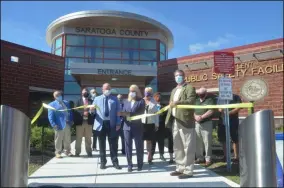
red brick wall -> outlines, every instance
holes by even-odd
[[[262,101],[257,101],[255,104],[255,110],[258,111],[264,109],[272,109],[275,116],[283,116],[283,57],[281,58],[267,59],[263,61],[254,60],[250,61],[243,62],[241,63],[253,66],[248,69],[245,76],[240,73],[233,78],[233,92],[239,95],[243,98],[240,93],[241,88],[245,81],[252,78],[261,78],[267,83],[268,87],[268,93]],[[206,61],[213,59],[213,54],[212,52],[206,53],[169,60],[159,63],[158,80],[158,87],[160,92],[168,92],[172,90],[172,88],[176,86],[174,79],[173,72],[176,68],[178,64],[181,64],[186,62],[195,63],[199,62]],[[283,49],[283,39],[276,40],[239,47],[223,50],[226,51],[233,51],[236,56],[242,54],[246,54],[254,52],[259,52],[277,49]],[[190,77],[193,76],[207,74],[208,78],[208,81],[196,81],[191,83],[194,87],[198,88],[202,86],[209,88],[218,88],[218,83],[217,79],[212,79],[212,68],[208,69],[198,70],[194,71],[184,70],[186,74],[187,80],[190,81]],[[257,70],[261,67],[265,67],[269,65],[279,66],[276,72],[269,74],[261,73],[258,75],[252,75],[252,68]],[[162,71],[169,68],[172,67],[172,72],[162,74]],[[247,111],[242,109],[241,116],[247,116]],[[240,62],[236,65],[236,69],[241,68]],[[246,101],[243,99],[244,103]]]
[[[64,58],[29,48],[12,43],[1,40],[1,105],[8,105],[12,107],[16,108],[28,115],[29,107],[28,105],[29,101],[29,86],[40,87],[42,88],[63,90],[64,84]],[[15,56],[19,58],[19,62],[15,63],[10,61],[11,56]]]

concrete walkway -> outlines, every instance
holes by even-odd
[[[158,154],[156,154],[152,166],[145,164],[142,171],[138,172],[135,166],[132,173],[127,172],[127,164],[126,157],[120,154],[120,149],[119,152],[119,162],[122,167],[121,171],[113,168],[109,156],[109,150],[107,156],[108,158],[107,169],[103,170],[100,169],[99,154],[98,152],[93,152],[93,158],[87,158],[84,148],[84,140],[82,146],[82,157],[65,157],[62,159],[53,158],[47,163],[29,177],[29,187],[35,187],[39,186],[50,187],[56,186],[67,187],[239,187],[239,185],[223,177],[219,176],[213,172],[204,168],[199,165],[195,165],[194,176],[193,178],[181,180],[176,177],[172,177],[168,174],[175,169],[175,165],[170,165],[166,162],[160,161]],[[133,163],[136,164],[136,156],[134,150]],[[72,153],[74,153],[75,141],[72,144]],[[145,154],[144,161],[147,161],[146,149]],[[169,158],[168,152],[164,157]]]

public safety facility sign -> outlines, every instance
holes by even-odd
[[[235,71],[234,54],[233,52],[220,52],[216,51],[215,53],[214,51],[214,72],[218,74],[229,74],[234,75]]]
[[[226,100],[233,100],[232,82],[232,79],[228,77],[223,77],[219,78],[219,99]]]

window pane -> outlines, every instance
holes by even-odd
[[[104,59],[104,63],[107,64],[121,64],[121,60],[108,60]]]
[[[140,65],[144,65],[153,66],[157,66],[157,62],[153,61],[140,61]]]
[[[65,69],[69,69],[70,67],[70,63],[84,63],[84,59],[82,58],[65,58]]]
[[[139,60],[139,51],[131,50],[124,50],[123,53],[123,59],[132,59]]]
[[[144,50],[142,51],[141,49],[140,54],[140,60],[147,60],[156,61],[157,59],[157,52],[155,51],[144,51]]]
[[[151,40],[141,39],[140,42],[140,48],[143,49],[156,49],[157,48],[156,44],[156,40]]]
[[[86,60],[85,58],[85,63],[103,63],[103,59],[93,59],[87,58]]]
[[[62,48],[60,48],[55,51],[55,55],[61,56],[62,54]]]
[[[62,47],[62,37],[58,37],[60,38],[57,38],[55,44],[55,48],[59,48]]]
[[[98,58],[103,58],[103,53],[101,48],[86,48],[85,57],[88,58],[93,58],[91,59]]]
[[[127,48],[138,49],[139,47],[139,43],[138,39],[123,39],[123,48]]]
[[[121,38],[115,38],[109,37],[105,37],[104,40],[104,46],[107,47],[121,47]]]
[[[84,48],[82,47],[66,47],[66,56],[69,57],[84,57]]]
[[[103,46],[103,39],[102,37],[90,36],[86,36],[86,45],[89,46]]]
[[[65,70],[65,75],[71,75],[71,71],[69,70]]]
[[[82,95],[63,95],[64,100],[71,101],[75,102],[74,103],[75,106],[76,104],[76,103],[79,99],[81,96]]]
[[[69,74],[65,74],[64,76],[64,81],[74,81],[75,83],[76,80],[73,76]],[[65,69],[65,73],[67,72]],[[69,71],[69,73],[70,73],[70,72]]]
[[[104,58],[119,59],[121,59],[121,50],[115,49],[109,49],[105,48],[104,51]]]
[[[81,92],[80,93],[81,88],[79,84],[76,82],[65,82],[64,85],[64,94],[80,94]]]
[[[139,62],[140,61],[135,61],[130,59],[128,60],[122,60],[122,64],[137,64],[138,66]]]
[[[85,38],[84,36],[72,35],[67,35],[66,41],[66,45],[74,45],[83,46],[85,43]]]
[[[166,59],[164,54],[160,53],[160,61],[164,61]]]

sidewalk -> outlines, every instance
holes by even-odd
[[[188,187],[239,187],[239,185],[223,177],[219,176],[213,172],[204,168],[199,165],[195,165],[194,176],[193,178],[181,180],[176,177],[172,177],[168,174],[175,169],[175,165],[170,165],[166,162],[160,160],[157,153],[154,157],[154,164],[151,166],[145,163],[142,171],[138,172],[135,165],[132,173],[127,172],[127,164],[126,157],[120,154],[120,149],[119,152],[119,162],[123,170],[117,170],[113,168],[109,156],[109,151],[107,151],[108,162],[107,165],[107,169],[103,170],[99,168],[99,152],[93,152],[93,158],[87,158],[84,148],[84,140],[82,146],[82,157],[65,157],[62,159],[53,158],[47,163],[29,177],[28,183],[30,187],[44,186],[53,187],[59,186],[64,187],[112,187]],[[136,164],[136,156],[134,150],[133,157],[133,163]],[[74,153],[75,141],[72,144],[72,152]],[[169,156],[167,152],[165,156],[168,160]],[[145,153],[144,162],[147,158],[145,149]]]

